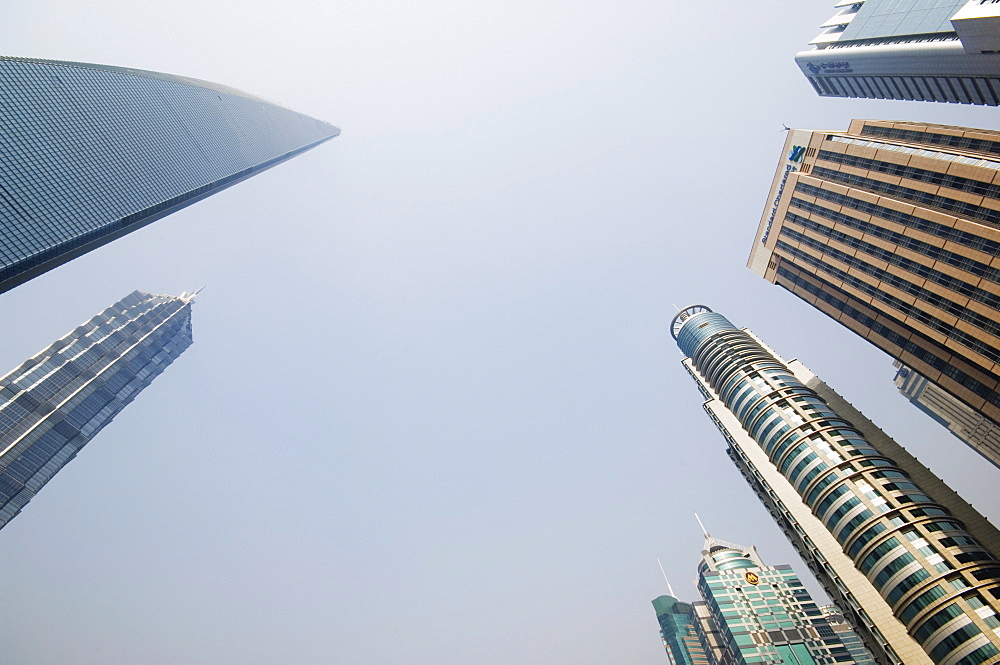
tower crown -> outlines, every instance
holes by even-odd
[[[704,312],[712,312],[712,310],[706,306],[702,305],[691,305],[679,311],[675,316],[671,322],[671,334],[676,341],[680,330],[688,319],[697,314]]]
[[[691,357],[704,341],[720,330],[737,330],[736,326],[731,323],[727,318],[703,305],[692,305],[680,311],[671,322],[671,333],[681,350],[686,356]]]

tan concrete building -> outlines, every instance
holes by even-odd
[[[854,120],[846,132],[790,130],[747,265],[755,272],[795,294],[879,347],[992,422],[1000,424],[1000,132],[905,122]]]

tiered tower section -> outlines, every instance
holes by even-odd
[[[6,525],[64,465],[192,343],[191,322],[192,296],[183,293],[180,297],[148,294],[136,291],[108,308],[21,365],[0,380],[0,528]]]

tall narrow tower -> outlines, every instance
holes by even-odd
[[[858,631],[877,660],[884,665],[975,665],[1000,662],[1000,562],[1000,533],[974,509],[800,363],[783,361],[747,330],[741,330],[703,305],[683,309],[672,321],[671,332],[686,357],[683,363],[706,399],[704,407],[730,445],[728,453],[817,578]]]
[[[663,595],[652,601],[660,628],[661,639],[671,665],[709,665],[709,661],[698,638],[693,625],[692,604],[680,601],[671,595]]]
[[[0,528],[6,525],[63,466],[192,343],[191,322],[192,295],[170,296],[152,295],[136,291],[100,313],[22,364],[0,380]]]
[[[339,128],[229,87],[174,75],[113,66],[8,57],[0,57],[0,182],[0,292],[4,292],[59,265],[297,155],[340,134]]]

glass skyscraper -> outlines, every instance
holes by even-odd
[[[972,507],[801,364],[785,362],[748,331],[735,328],[727,319],[703,306],[691,306],[677,314],[670,329],[685,357],[683,363],[705,398],[704,408],[729,443],[728,453],[773,517],[881,665],[975,665],[1000,662],[1000,561],[1000,532]]]
[[[709,537],[708,534],[699,569],[698,587],[714,628],[719,634],[718,647],[709,651],[711,665],[754,665],[758,664],[813,665],[856,662],[842,641],[819,610],[800,580],[788,565],[766,566],[753,547],[746,548]]]
[[[170,296],[152,295],[136,291],[92,318],[0,379],[0,528],[6,525],[63,466],[192,343],[191,322],[192,295]]]
[[[876,665],[876,661],[844,617],[842,612],[832,605],[818,607],[820,611],[827,620],[830,627],[837,635],[857,665]]]
[[[820,611],[792,569],[788,565],[766,566],[753,547],[745,548],[706,535],[706,541],[698,571],[698,584],[701,600],[693,603],[684,603],[671,596],[661,596],[653,601],[669,660],[674,665],[830,665],[835,663],[869,665],[875,663],[856,635],[848,626],[833,626],[827,615]]]
[[[656,598],[652,602],[660,628],[661,638],[671,665],[710,665],[693,625],[692,604],[680,601],[669,594]]]
[[[0,57],[0,244],[0,293],[63,263],[286,160],[340,134],[336,127],[226,86],[168,74],[101,65],[6,57]]]

